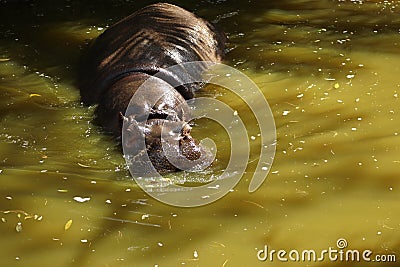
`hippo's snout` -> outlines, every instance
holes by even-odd
[[[162,119],[152,119],[142,122],[138,122],[131,117],[124,117],[123,130],[123,144],[125,149],[125,153],[132,159],[135,166],[148,166],[137,168],[137,175],[151,174],[148,163],[142,161],[150,160],[151,164],[158,173],[165,173],[180,170],[187,170],[191,171],[203,169],[211,164],[213,158],[211,153],[208,149],[204,147],[196,140],[190,134],[192,128],[187,122],[181,121],[173,121]],[[143,156],[147,152],[148,158]]]

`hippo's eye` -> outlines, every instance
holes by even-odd
[[[190,132],[192,128],[187,122],[182,128],[181,133],[183,136],[187,136],[190,135]]]

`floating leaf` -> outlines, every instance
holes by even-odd
[[[66,193],[69,191],[66,189],[58,189],[57,192],[62,193]]]
[[[28,96],[31,97],[41,97],[41,95],[40,94],[32,93]]]
[[[69,229],[71,226],[73,221],[71,220],[73,219],[71,219],[67,221],[64,227],[65,231]]]

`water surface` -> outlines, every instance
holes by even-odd
[[[246,173],[234,191],[215,203],[199,208],[175,208],[153,200],[138,187],[127,172],[118,144],[93,123],[93,108],[80,105],[75,73],[82,48],[111,24],[152,1],[86,1],[61,1],[55,4],[51,1],[1,1],[0,110],[0,262],[5,266],[76,266],[292,266],[392,266],[396,264],[375,262],[365,263],[320,261],[300,262],[258,261],[256,252],[262,248],[292,250],[337,248],[336,241],[345,237],[348,249],[371,250],[374,254],[394,254],[399,258],[400,247],[399,182],[400,152],[399,127],[400,57],[400,1],[317,1],[313,0],[257,1],[172,1],[215,23],[228,34],[230,48],[225,63],[244,72],[259,86],[269,103],[277,125],[277,152],[271,171],[261,188],[251,195],[247,191],[248,184],[257,163],[259,148],[258,128],[251,115],[242,115],[247,126],[251,145],[250,163]],[[210,122],[199,123],[196,134],[199,138],[212,137],[218,145],[220,165],[214,165],[214,171],[219,173],[229,156],[229,142],[225,133]],[[202,93],[230,104],[240,114],[250,114],[249,109],[226,91],[211,87]],[[176,172],[175,178],[185,180],[189,174]]]

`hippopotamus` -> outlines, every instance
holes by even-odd
[[[202,87],[203,83],[196,83],[173,86],[178,78],[168,72],[168,68],[177,64],[196,61],[220,62],[224,56],[225,46],[225,35],[212,24],[188,11],[175,5],[164,3],[148,5],[109,27],[91,43],[80,65],[78,81],[82,102],[86,105],[97,105],[95,112],[96,121],[108,132],[121,139],[121,131],[125,130],[125,139],[122,145],[129,148],[137,147],[137,137],[145,137],[145,148],[153,166],[160,174],[175,171],[181,169],[170,162],[165,155],[161,140],[162,132],[171,132],[171,148],[176,154],[177,159],[182,156],[189,160],[197,160],[207,152],[190,133],[190,109],[185,100],[195,97],[195,91]],[[130,103],[132,97],[141,85],[150,78],[152,86],[138,99]],[[133,110],[129,115],[125,116],[128,106]],[[173,138],[179,142],[172,142]],[[163,75],[154,75],[159,73]]]

